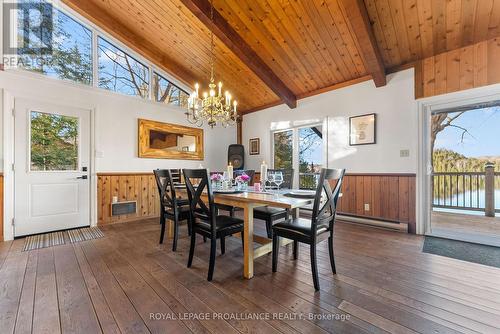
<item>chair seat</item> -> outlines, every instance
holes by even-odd
[[[279,236],[292,239],[294,240],[299,239],[310,239],[312,236],[311,225],[311,221],[306,219],[300,218],[290,219],[284,222],[276,223],[273,227],[273,232]],[[329,230],[329,225],[317,225],[317,229],[316,234],[318,235],[323,233]]]
[[[266,206],[264,207],[259,207],[254,209],[254,217],[260,219],[259,217],[265,217],[273,220],[281,218],[282,215],[283,219],[286,215],[286,209],[285,209]]]
[[[189,205],[181,205],[183,206],[178,206],[179,218],[179,220],[185,220],[189,218],[190,209]],[[165,212],[168,216],[172,216],[173,218],[173,212],[170,210],[169,209],[165,210]]]
[[[244,221],[241,219],[228,216],[224,215],[217,215],[216,218],[216,233],[218,234],[225,235],[235,233],[243,230],[244,225]],[[210,224],[206,222],[198,220],[195,225],[196,228],[199,228],[208,232],[211,232]]]

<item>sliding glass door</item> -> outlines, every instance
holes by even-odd
[[[294,187],[301,189],[315,189],[321,168],[325,165],[323,156],[324,146],[323,126],[320,124],[304,126],[283,130],[273,132],[273,167],[276,169],[294,169]]]

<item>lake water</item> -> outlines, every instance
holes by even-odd
[[[458,206],[477,207],[478,203],[477,193],[475,190],[472,194],[472,203],[471,200],[471,195],[469,191],[450,197],[447,197],[444,203],[444,199],[440,199],[440,205],[446,205],[457,206],[458,201]],[[484,208],[485,204],[485,190],[479,190],[479,207]],[[500,189],[495,189],[495,208],[500,210]],[[434,204],[437,205],[438,203],[437,199],[434,199]]]

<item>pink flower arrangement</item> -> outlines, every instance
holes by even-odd
[[[236,177],[236,182],[243,183],[247,183],[250,179],[250,175],[249,177],[246,173],[242,173],[242,174]]]
[[[217,174],[212,174],[210,177],[212,181],[221,181],[223,177],[222,174],[216,173]]]

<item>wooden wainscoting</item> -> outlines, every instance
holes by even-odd
[[[479,87],[493,84],[500,83],[500,38],[494,38],[489,40],[427,58],[418,62],[415,68],[415,92],[416,98],[426,97]]]
[[[107,224],[111,223],[131,221],[145,218],[158,217],[160,211],[159,204],[158,191],[155,179],[153,173],[98,173],[97,197],[98,199],[98,225]],[[111,216],[111,204],[114,196],[118,196],[118,201],[137,201],[137,213],[131,214],[116,216]]]
[[[415,174],[346,174],[342,190],[342,196],[338,205],[338,209],[340,214],[391,222],[408,224],[408,233],[415,233],[416,217],[416,178]],[[368,207],[364,208],[367,203]]]
[[[363,218],[380,220],[390,222],[408,224],[408,233],[416,233],[416,175],[405,173],[347,173],[344,179],[344,183],[342,189],[342,196],[338,204],[339,214]],[[260,182],[260,174],[258,171],[254,178],[254,182]],[[369,205],[368,210],[365,210],[365,204]]]

